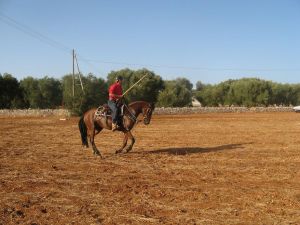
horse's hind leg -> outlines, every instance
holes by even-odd
[[[124,135],[123,144],[121,148],[115,152],[116,154],[121,153],[127,144],[128,137],[127,132],[125,133],[124,131]]]
[[[92,145],[93,150],[93,154],[98,155],[102,158],[103,158],[100,152],[97,148],[95,144],[94,138],[95,136],[95,128],[94,128],[91,136],[90,137],[90,141]],[[101,131],[97,132],[98,133]]]

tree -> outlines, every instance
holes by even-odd
[[[272,89],[271,83],[268,81],[261,80],[257,78],[243,78],[238,80],[229,80],[220,83],[216,85],[210,85],[203,87],[200,91],[196,91],[196,98],[205,106],[229,105],[248,106],[256,106],[263,105],[267,106],[271,103]]]
[[[300,105],[300,84],[296,84],[292,85],[292,87],[294,95],[293,94],[294,98],[292,104],[293,105]]]
[[[207,84],[205,84],[200,81],[199,80],[196,84],[196,91],[200,91],[204,89],[206,85]]]
[[[38,85],[40,92],[42,100],[41,103],[40,108],[55,108],[62,105],[62,89],[60,81],[53,78],[50,78],[46,76],[43,78],[38,80]]]
[[[177,84],[184,86],[185,88],[191,91],[193,87],[193,85],[188,79],[181,77],[177,78],[175,79],[177,80],[175,80]]]
[[[165,81],[165,89],[159,93],[158,100],[158,106],[167,107],[176,107],[191,106],[192,98],[192,93],[191,88],[192,90],[192,85],[189,85],[190,82],[186,79],[179,78],[175,79],[177,80]]]
[[[288,105],[292,104],[293,105],[297,105],[299,101],[298,101],[300,94],[300,86],[298,85],[293,85],[276,83],[272,83],[272,99],[271,97],[272,104],[281,105]]]
[[[201,89],[200,90],[195,92],[194,94],[196,99],[204,106],[208,106],[217,105],[218,103],[216,102],[212,92],[213,92],[214,88],[214,86],[210,84],[209,84],[207,85],[206,85]]]
[[[224,82],[222,82],[216,85],[209,85],[211,84],[201,86],[200,90],[195,92],[195,96],[198,101],[200,101],[203,106],[215,106],[228,104],[229,101],[228,96],[229,91],[230,91],[231,84],[235,81],[230,79]]]
[[[82,110],[85,111],[89,109],[91,107],[97,107],[107,102],[108,96],[108,89],[107,84],[104,79],[98,78],[97,78],[92,74],[91,73],[87,75],[89,76],[83,78],[85,94],[84,95],[84,99],[82,103]]]
[[[12,76],[11,74],[5,73],[4,72],[3,77],[0,73],[0,108],[8,108],[6,109],[15,108],[20,108],[24,107],[24,103],[22,94],[22,90],[19,83],[17,79]]]
[[[22,87],[24,94],[24,100],[26,104],[27,107],[34,108],[40,108],[42,105],[43,99],[42,101],[42,96],[41,92],[39,88],[39,83],[38,79],[32,78],[34,77],[29,76],[20,81],[20,86]]]
[[[270,97],[272,92],[270,82],[258,79],[259,78],[244,78],[239,80],[235,80],[231,85],[227,97],[227,102],[230,104],[248,106],[258,106],[262,105],[266,106],[270,104]]]
[[[82,76],[82,80],[84,88],[84,92],[82,91],[81,86],[75,84],[75,95],[73,96],[72,90],[73,86],[72,75],[65,75],[62,80],[63,94],[63,100],[64,104],[73,114],[78,115],[82,114],[90,108],[97,107],[102,104],[106,102],[108,97],[107,84],[102,78],[97,78],[91,73],[86,76]]]

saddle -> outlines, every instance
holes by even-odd
[[[98,117],[104,117],[111,116],[111,110],[107,104],[105,104],[103,105],[98,107],[95,112],[94,119],[96,120],[101,119]]]
[[[112,112],[109,106],[107,105],[109,104],[104,104],[100,106],[96,109],[94,116],[94,119],[97,120],[98,120],[104,117],[107,121],[107,117],[111,117],[111,114]],[[122,105],[120,109],[120,112],[118,116],[119,118],[119,122],[122,123],[124,112],[124,105]]]

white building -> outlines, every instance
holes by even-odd
[[[202,106],[200,102],[194,97],[192,97],[192,106],[195,107],[201,107]]]
[[[297,106],[293,108],[295,112],[300,112],[300,106]]]

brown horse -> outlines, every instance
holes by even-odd
[[[123,144],[121,148],[115,152],[120,154],[126,146],[129,138],[131,140],[131,144],[126,148],[126,152],[128,152],[132,149],[136,139],[132,136],[131,130],[138,121],[137,119],[140,114],[142,114],[144,124],[147,125],[149,124],[151,119],[152,113],[154,109],[154,104],[143,101],[136,101],[128,105],[124,104],[123,113],[123,127],[119,127],[118,131],[122,131],[124,134]],[[93,149],[93,153],[102,157],[99,150],[97,148],[94,141],[94,137],[103,129],[107,129],[112,130],[112,120],[110,115],[95,116],[96,108],[94,108],[87,111],[80,119],[78,124],[81,135],[82,145],[88,147],[88,136]]]

